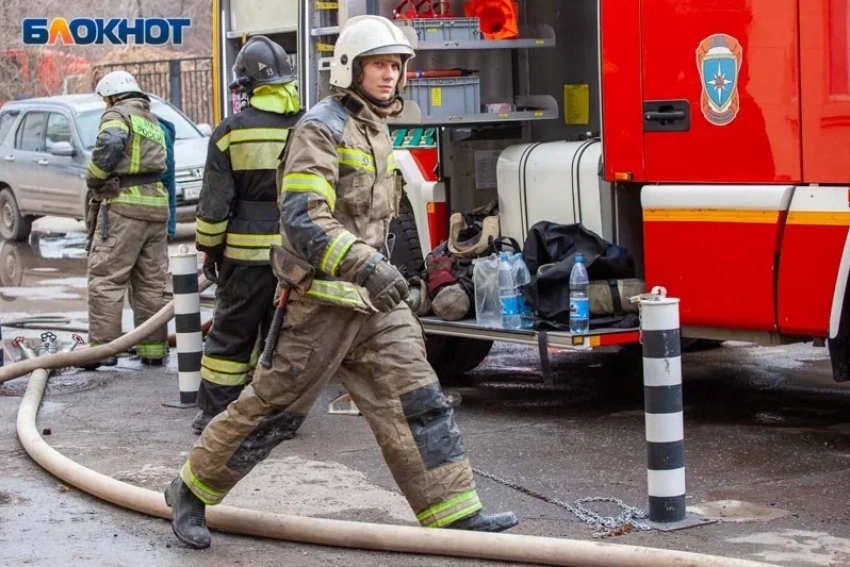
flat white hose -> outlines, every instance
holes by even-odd
[[[687,552],[606,543],[509,534],[479,533],[453,530],[384,525],[302,517],[268,513],[221,505],[207,508],[207,520],[210,527],[222,531],[289,541],[339,547],[436,555],[466,557],[535,564],[580,567],[779,567],[759,562]],[[33,460],[62,481],[98,498],[125,508],[161,518],[170,519],[172,510],[165,505],[163,494],[127,484],[79,465],[51,448],[41,437],[36,424],[37,413],[48,378],[48,372],[40,367],[33,372],[17,416],[17,430],[20,441]],[[163,525],[163,536],[171,537],[171,530]]]

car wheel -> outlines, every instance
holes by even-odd
[[[16,244],[8,243],[0,243],[0,284],[5,287],[20,287],[23,279],[23,266],[17,248]]]
[[[25,240],[29,235],[31,231],[32,217],[23,217],[12,192],[10,188],[5,188],[0,191],[0,237],[6,240],[17,241]]]

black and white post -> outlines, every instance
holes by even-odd
[[[666,290],[661,287],[654,287],[652,293],[640,298],[640,324],[643,360],[645,418],[647,449],[647,476],[649,503],[649,519],[653,529],[672,530],[707,523],[704,519],[686,512],[686,497],[681,349],[681,336],[679,318],[679,298],[666,298]]]
[[[198,277],[197,255],[188,251],[187,247],[180,245],[177,254],[171,256],[173,287],[173,293],[178,361],[179,402],[164,403],[165,406],[185,408],[195,406],[201,379],[201,362],[203,351],[203,341],[201,329],[200,300]]]

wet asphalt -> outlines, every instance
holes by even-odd
[[[763,561],[787,567],[850,565],[850,387],[832,382],[826,349],[809,344],[770,347],[728,342],[718,347],[683,355],[688,506],[716,504],[721,522],[676,532],[636,531],[598,541],[700,552]],[[615,497],[636,507],[646,507],[646,455],[640,358],[619,350],[552,354],[553,380],[543,380],[536,349],[499,343],[482,366],[453,380],[450,390],[463,398],[456,414],[468,454],[476,469],[565,504],[584,497]],[[15,413],[27,381],[25,376],[0,387],[0,527],[0,565],[168,566],[283,565],[486,565],[494,562],[344,550],[216,533],[211,550],[194,552],[177,543],[167,522],[118,509],[64,485],[32,462],[15,439]],[[150,369],[125,356],[116,368],[93,371],[67,370],[53,377],[39,415],[39,428],[51,430],[46,440],[60,452],[97,471],[145,488],[162,490],[177,471],[195,437],[188,426],[195,411],[162,406],[178,396],[175,353],[166,368]],[[414,519],[394,483],[362,417],[327,414],[327,405],[343,389],[332,381],[295,438],[281,446],[228,497],[229,504],[283,513],[372,522],[414,525]],[[0,302],[4,340],[19,333],[37,339],[42,329],[8,329],[7,321],[40,314],[68,317],[64,327],[85,326],[85,264],[73,226],[57,234],[40,233],[27,244],[0,243]],[[596,541],[596,530],[565,509],[479,475],[478,492],[488,510],[514,510],[522,521],[515,533]],[[595,504],[594,509],[607,515],[620,512],[613,504]],[[190,228],[181,227],[182,243],[191,246]],[[56,329],[63,341],[72,331]]]

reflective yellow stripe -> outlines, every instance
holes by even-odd
[[[202,366],[201,371],[201,378],[206,381],[215,384],[223,386],[239,386],[245,384],[247,375],[247,372],[235,373],[236,374],[217,372]]]
[[[140,196],[135,196],[127,194],[129,195],[120,195],[116,198],[110,199],[107,201],[109,204],[120,203],[148,206],[158,208],[168,208],[168,197]]]
[[[388,158],[387,161],[387,171],[388,173],[392,173],[396,168],[396,166],[394,154],[391,153]]]
[[[207,222],[200,218],[196,218],[196,230],[204,233],[208,235],[216,235],[225,233],[228,227],[229,219],[227,219],[215,223]]]
[[[346,282],[330,282],[319,280],[314,280],[306,294],[318,298],[328,301],[349,305],[353,305],[365,308],[366,305],[354,285]]]
[[[329,243],[322,257],[320,264],[320,269],[324,272],[336,277],[339,265],[346,252],[357,239],[354,235],[347,231],[343,230]]]
[[[132,129],[135,134],[142,136],[153,142],[165,147],[165,135],[162,127],[156,123],[152,122],[141,116],[131,115],[130,118]]]
[[[198,232],[196,235],[196,244],[203,246],[210,247],[215,247],[220,245],[225,242],[225,234],[223,233],[219,235],[212,236],[208,235]]]
[[[136,345],[136,349],[138,357],[155,358],[164,358],[167,352],[166,345],[163,341],[163,343],[140,343]]]
[[[236,248],[227,246],[224,251],[225,258],[226,257],[237,260],[256,262],[268,261],[270,257],[270,249],[268,248],[263,249],[257,248]]]
[[[233,143],[267,140],[272,141],[276,140],[283,142],[287,140],[289,133],[289,129],[279,129],[256,128],[252,129],[247,129],[237,130],[229,132],[215,143],[221,152],[225,152],[230,146]]]
[[[128,173],[131,174],[136,174],[140,171],[141,149],[141,138],[138,134],[133,136],[132,149],[131,160]]]
[[[189,489],[201,500],[208,505],[214,505],[220,503],[226,494],[225,492],[216,490],[210,487],[198,479],[191,470],[191,466],[188,460],[181,470],[180,477]]]
[[[460,518],[468,516],[482,508],[476,491],[472,490],[455,497],[446,502],[435,505],[417,514],[417,520],[425,527],[441,527],[447,525]]]
[[[99,131],[101,132],[109,128],[117,128],[125,132],[129,132],[129,128],[124,121],[113,119],[102,123]]]
[[[91,160],[88,167],[88,172],[98,179],[105,180],[109,175],[107,172],[101,169]]]
[[[285,145],[285,142],[254,142],[235,145],[230,148],[230,159],[233,171],[257,170],[266,169],[276,169],[279,162],[279,157]]]
[[[325,198],[333,212],[335,208],[336,196],[335,191],[324,177],[314,174],[299,174],[295,173],[286,175],[283,179],[281,188],[281,192],[316,192]]]
[[[281,234],[240,234],[228,233],[226,239],[227,244],[238,247],[261,248],[267,248],[273,244],[277,245],[281,245]]]
[[[371,172],[376,172],[374,159],[371,155],[356,149],[337,147],[339,164],[344,164],[355,168],[364,169]]]

